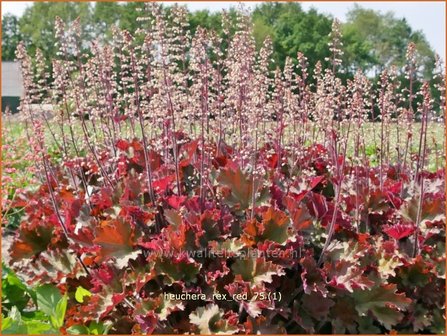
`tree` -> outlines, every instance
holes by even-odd
[[[394,65],[403,70],[406,60],[406,50],[409,43],[414,41],[418,55],[417,62],[422,66],[420,75],[430,79],[435,61],[435,54],[421,31],[413,31],[411,27],[404,18],[400,19],[396,18],[392,12],[383,13],[369,9],[365,9],[356,4],[352,10],[347,15],[347,21],[344,27],[344,33],[352,36],[354,40],[363,41],[369,46],[369,55],[372,61],[371,65],[376,75],[380,73],[384,68]]]
[[[37,48],[41,49],[46,59],[53,59],[56,55],[56,44],[54,23],[57,16],[61,17],[64,22],[70,23],[79,17],[82,30],[81,40],[85,41],[89,41],[92,28],[91,7],[89,3],[63,2],[51,3],[53,2],[35,2],[32,6],[27,8],[24,13],[19,22],[20,32],[23,36],[23,40],[32,56]]]
[[[200,11],[190,12],[188,18],[191,30],[193,34],[199,26],[210,30],[214,30],[219,33],[222,29],[221,26],[221,13],[211,13],[207,10],[198,10]]]
[[[304,11],[299,3],[264,3],[255,9],[253,13],[254,33],[258,47],[267,35],[272,37],[274,49],[274,58],[281,67],[284,65],[286,57],[290,57],[295,58],[298,51],[303,53],[308,58],[310,71],[312,72],[316,63],[321,60],[325,66],[327,64],[324,60],[331,55],[328,46],[333,18],[320,13],[313,8],[308,11]],[[358,67],[367,67],[374,61],[369,54],[370,45],[365,41],[353,34],[349,33],[343,37],[344,51],[342,71],[343,69],[346,77],[350,77]]]
[[[92,9],[92,13],[93,35],[101,40],[109,40],[111,37],[111,26],[119,26],[120,21],[123,15],[124,10],[128,10],[127,6],[123,6],[116,2],[97,2]]]
[[[22,39],[22,36],[19,30],[19,19],[15,16],[10,14],[6,14],[2,19],[2,61],[13,61],[15,58],[15,51],[18,44]]]
[[[136,21],[138,17],[142,16],[142,13],[137,10],[143,7],[141,3],[135,2],[127,2],[124,4],[122,4],[119,28],[127,30],[133,33],[140,25],[141,23]]]
[[[111,37],[111,26],[116,25],[133,33],[139,28],[151,24],[147,21],[141,22],[136,19],[144,14],[144,4],[136,2],[117,3],[113,2],[98,2],[94,5],[89,3],[63,2],[37,2],[28,8],[20,19],[10,15],[5,16],[2,23],[3,35],[2,43],[3,49],[3,59],[14,59],[14,51],[19,40],[23,39],[32,56],[38,47],[42,50],[47,60],[56,57],[54,30],[55,17],[59,16],[68,24],[79,16],[81,21],[82,39],[89,42],[93,37],[107,42]],[[387,66],[396,65],[402,72],[404,68],[406,47],[410,41],[417,45],[419,74],[426,78],[430,77],[434,62],[434,53],[421,31],[413,31],[405,19],[397,19],[393,13],[382,13],[355,5],[348,14],[346,23],[342,24],[343,62],[340,68],[343,77],[350,78],[358,68],[362,68],[369,74],[377,75]],[[304,11],[299,3],[280,3],[268,2],[257,6],[252,13],[254,36],[258,49],[262,46],[264,39],[268,36],[272,37],[274,51],[272,56],[278,66],[283,67],[287,57],[295,58],[298,51],[302,52],[308,59],[310,76],[317,61],[322,61],[324,66],[328,65],[325,59],[330,56],[328,44],[333,18],[319,12],[315,9]],[[222,33],[222,20],[221,13],[213,13],[206,10],[189,12],[188,17],[192,35],[199,26]],[[229,11],[230,19],[234,20],[236,16],[234,9]],[[163,10],[170,10],[167,4]]]

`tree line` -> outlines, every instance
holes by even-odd
[[[106,42],[112,39],[112,26],[134,32],[144,24],[151,24],[137,20],[144,14],[143,4],[135,2],[99,2],[95,3],[77,2],[35,2],[19,17],[9,14],[4,16],[2,22],[2,60],[10,61],[15,59],[15,50],[19,41],[23,41],[32,56],[39,48],[45,58],[50,60],[56,58],[57,49],[56,44],[54,22],[56,15],[66,22],[80,18],[83,41],[95,39]],[[346,20],[341,26],[343,51],[341,71],[345,79],[352,78],[359,67],[370,77],[377,78],[384,68],[394,65],[402,82],[409,81],[405,76],[406,54],[407,45],[412,41],[416,46],[416,62],[418,66],[415,72],[419,78],[432,79],[435,62],[435,53],[422,32],[413,30],[404,18],[399,18],[392,12],[385,13],[363,8],[357,4],[348,12]],[[298,51],[307,56],[310,76],[319,60],[324,67],[328,65],[331,52],[328,47],[333,17],[319,12],[313,8],[307,11],[298,3],[269,3],[261,3],[252,11],[253,31],[257,47],[261,47],[264,40],[268,35],[272,39],[274,64],[282,68],[287,57],[295,58]],[[222,35],[222,13],[200,10],[188,12],[189,27],[192,35],[199,26],[211,29]],[[228,11],[229,18],[236,18],[235,8]],[[170,5],[165,5],[163,10],[170,11]],[[86,44],[86,53],[90,47]]]

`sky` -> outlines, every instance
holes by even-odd
[[[365,8],[377,10],[384,12],[393,11],[396,17],[400,18],[404,17],[414,30],[421,30],[425,35],[428,41],[437,53],[445,60],[446,22],[445,2],[423,1],[412,2],[392,1],[375,2],[367,1],[358,1],[357,3]],[[355,2],[345,1],[340,2],[312,1],[301,2],[303,8],[307,10],[314,6],[320,12],[331,15],[342,21],[344,21],[349,10],[353,8]],[[211,11],[216,11],[236,6],[238,2],[210,1],[205,2],[177,2],[185,5],[191,10],[207,9]],[[6,13],[10,13],[18,16],[22,15],[25,9],[33,3],[31,2],[2,1],[2,16]],[[261,2],[246,2],[246,7],[253,7]]]

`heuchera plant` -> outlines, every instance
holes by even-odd
[[[192,37],[187,25],[185,8],[174,6],[166,12],[154,3],[144,6],[141,30],[134,34],[115,29],[112,45],[93,40],[87,55],[81,49],[78,21],[68,29],[60,20],[55,21],[61,59],[53,60],[51,77],[39,52],[33,60],[21,45],[16,55],[21,62],[26,92],[20,112],[27,117],[30,146],[36,158],[36,176],[42,180],[38,187],[18,194],[10,206],[25,212],[10,249],[10,267],[30,286],[51,291],[55,285],[64,314],[51,326],[64,333],[237,333],[248,334],[267,333],[444,333],[445,271],[445,169],[428,172],[427,128],[437,115],[426,82],[420,92],[422,102],[416,112],[408,102],[408,89],[400,86],[394,69],[384,70],[376,88],[360,71],[344,84],[337,75],[341,68],[341,37],[337,20],[334,24],[329,48],[333,56],[317,65],[311,82],[305,56],[300,53],[282,69],[271,70],[272,42],[268,39],[257,53],[248,15],[239,10],[236,19],[224,14],[222,35],[199,28]],[[375,164],[367,149],[368,118],[374,118],[379,126]],[[47,309],[49,317],[54,312],[29,294],[20,307]],[[53,105],[54,118],[50,121],[36,106],[44,103]],[[396,124],[408,126],[396,141],[390,134]],[[2,306],[11,322],[18,309],[12,304]],[[414,45],[409,45],[408,69],[414,69]],[[415,135],[413,123],[416,114],[421,116],[419,135]],[[198,299],[178,299],[185,293]],[[442,81],[437,87],[444,94]],[[444,113],[442,100],[439,114]]]

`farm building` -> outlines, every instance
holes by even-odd
[[[2,62],[1,74],[2,82],[2,114],[8,106],[12,113],[16,113],[20,103],[20,99],[23,94],[23,85],[19,64],[18,62]]]

